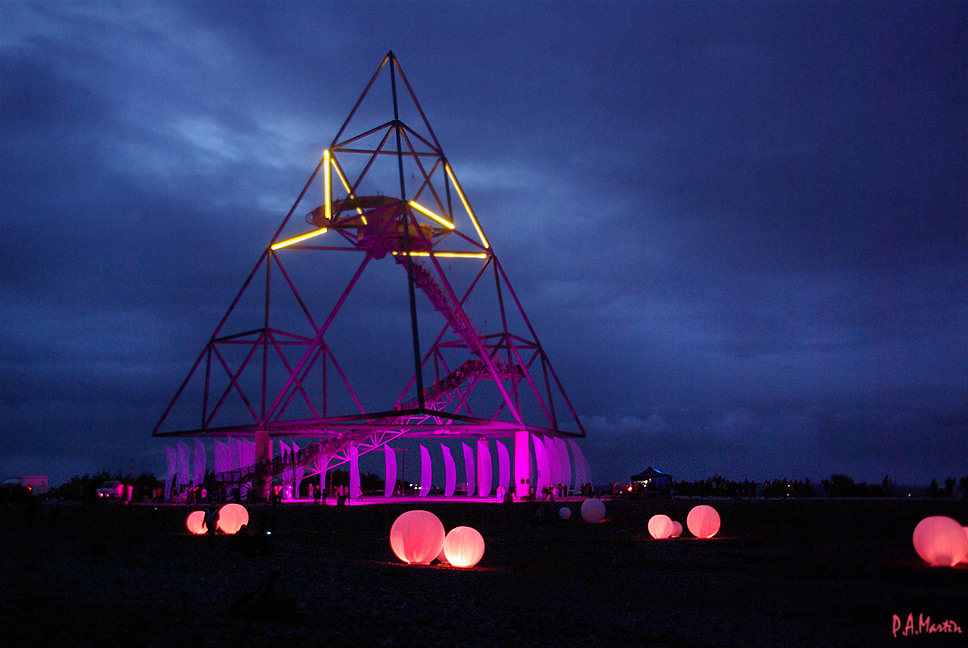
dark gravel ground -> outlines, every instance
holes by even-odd
[[[892,636],[892,616],[929,615],[934,623],[950,619],[968,633],[968,564],[954,569],[929,568],[915,555],[910,538],[917,521],[930,514],[947,514],[968,525],[968,501],[821,500],[712,501],[724,520],[719,536],[711,540],[650,540],[647,519],[661,511],[682,522],[698,500],[608,502],[606,521],[592,526],[581,521],[575,501],[572,520],[560,521],[556,512],[561,505],[426,503],[448,529],[461,524],[477,528],[486,540],[485,558],[471,571],[444,566],[414,567],[398,563],[388,545],[389,528],[396,516],[414,506],[395,504],[343,508],[302,505],[249,508],[256,535],[243,542],[237,537],[192,537],[184,529],[185,507],[62,505],[30,512],[21,505],[0,505],[0,646],[344,646],[808,646],[966,646],[966,634]],[[274,577],[274,583],[256,603],[248,598]]]

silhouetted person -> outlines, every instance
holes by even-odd
[[[217,530],[219,515],[218,509],[215,506],[211,506],[206,510],[205,517],[205,522],[207,529],[207,533],[213,540]]]

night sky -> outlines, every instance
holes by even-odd
[[[682,478],[823,478],[839,472],[864,481],[919,484],[968,471],[968,4],[927,2],[389,3],[98,3],[4,1],[0,3],[0,240],[3,252],[0,280],[0,475],[47,474],[54,485],[75,474],[107,469],[163,472],[164,441],[151,438],[152,428],[387,51],[395,52],[589,434],[581,443],[599,483],[622,480],[650,465]]]

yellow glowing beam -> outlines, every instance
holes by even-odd
[[[355,198],[350,186],[338,163],[333,162],[333,164],[338,176],[347,192],[350,199]],[[363,216],[362,221],[365,226],[367,223],[363,210],[357,206],[356,210],[360,216]]]
[[[351,188],[341,169],[340,164],[334,163],[333,165],[341,182],[346,190],[351,197],[352,195]]]
[[[331,175],[331,156],[330,152],[327,148],[324,152],[324,193],[325,215],[327,223],[331,222],[332,214],[332,209],[331,204],[332,198]]]
[[[272,245],[270,249],[275,250],[289,246],[294,244],[320,235],[326,232],[327,228],[320,228],[320,229],[313,231],[281,241]]]
[[[488,242],[481,229],[471,208],[468,203],[460,186],[451,170],[449,163],[445,163],[445,169],[459,196],[466,210],[479,237],[485,248],[489,248]]]
[[[434,252],[432,256],[444,258],[462,258],[485,259],[487,258],[487,253],[461,252]],[[414,251],[409,253],[410,256],[429,257],[431,253],[423,251]],[[394,251],[393,255],[399,255],[400,253]]]
[[[412,200],[408,204],[415,209],[435,221],[451,230],[455,229],[454,225],[442,217]]]

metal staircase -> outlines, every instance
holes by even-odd
[[[476,349],[481,336],[457,304],[443,292],[429,271],[417,261],[411,260],[414,282],[423,291],[434,306],[435,310],[441,313],[453,330],[464,339],[471,351]],[[397,261],[402,267],[406,267],[404,260],[398,257]]]

